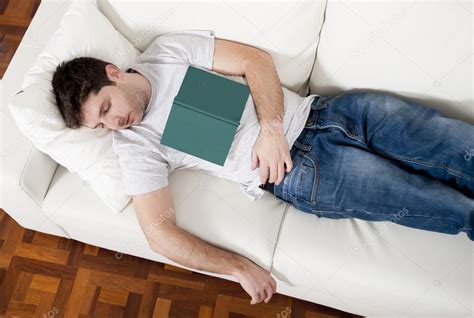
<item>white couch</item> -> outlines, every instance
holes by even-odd
[[[411,2],[403,1],[387,4],[379,2],[323,1],[258,4],[229,1],[214,3],[163,2],[120,0],[98,0],[99,9],[138,49],[143,50],[158,33],[181,29],[214,29],[217,37],[237,40],[272,52],[283,85],[305,96],[313,92],[325,96],[356,89],[392,92],[433,106],[451,116],[474,124],[472,69],[473,54],[472,3],[465,1]],[[170,178],[178,225],[212,244],[245,256],[272,272],[278,284],[277,292],[349,312],[370,317],[382,316],[469,317],[473,315],[473,246],[464,232],[456,236],[412,229],[387,222],[370,222],[354,219],[332,220],[301,212],[268,193],[255,203],[250,201],[235,183],[196,171],[173,171]],[[59,23],[69,3],[56,0],[43,0],[2,81],[1,110],[1,207],[25,228],[70,238],[116,251],[146,258],[183,267],[150,250],[139,227],[131,202],[121,214],[111,211],[83,181],[34,147],[19,132],[9,113],[8,102],[20,88],[23,77]],[[191,269],[198,272],[235,281],[234,277]]]

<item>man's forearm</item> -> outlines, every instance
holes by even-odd
[[[191,268],[222,274],[235,275],[248,260],[242,256],[220,249],[209,244],[190,233],[176,226],[169,226],[159,231],[154,239],[157,243],[154,245],[154,250],[166,257],[178,263]],[[163,245],[157,242],[166,242]]]
[[[244,70],[245,76],[253,98],[259,122],[261,127],[261,131],[270,132],[279,132],[283,133],[284,98],[280,80],[271,56],[266,54],[260,54],[256,53],[245,65]]]

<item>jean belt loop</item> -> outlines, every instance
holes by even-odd
[[[326,101],[327,97],[321,96],[316,96],[311,104],[311,109],[309,117],[306,124],[306,127],[310,127],[314,125],[314,123],[317,123],[319,119],[320,112],[321,110],[326,108],[327,107],[327,103]]]
[[[312,147],[312,145],[308,144],[304,144],[296,140],[293,145],[295,147],[303,151],[303,152],[307,152],[311,151]]]
[[[323,109],[327,107],[326,98],[328,97],[320,96],[315,96],[311,105],[311,108],[314,110],[319,110]]]

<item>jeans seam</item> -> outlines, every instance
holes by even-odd
[[[311,199],[310,203],[315,204],[317,203],[316,196],[319,186],[319,177],[320,175],[319,170],[320,172],[319,166],[319,162],[314,160],[309,156],[305,154],[303,154],[303,156],[310,160],[313,164],[314,168],[314,173],[315,175],[313,179],[313,184],[311,192]]]
[[[315,204],[315,200],[313,200],[314,190],[316,178],[316,172],[318,175],[318,179],[319,177],[319,171],[318,167],[314,162],[311,157],[307,155],[308,152],[309,154],[312,147],[311,143],[308,146],[308,143],[312,138],[315,134],[315,132],[308,131],[304,136],[303,140],[300,144],[305,149],[301,151],[301,165],[303,166],[303,157],[310,159],[313,164],[315,177],[313,179],[313,185],[311,190],[311,194],[310,199],[313,201],[308,201],[302,198],[299,198],[298,193],[302,170],[303,168],[304,167],[300,167],[300,171],[297,177],[295,189],[295,198],[311,204]],[[319,112],[315,113],[318,114]]]
[[[339,129],[343,131],[346,136],[361,143],[365,146],[367,146],[367,144],[362,140],[360,136],[354,135],[347,131],[346,129],[339,125],[334,124],[322,125],[316,124],[315,127],[320,129],[324,129],[330,127],[334,127]]]
[[[423,166],[430,167],[440,168],[446,171],[451,174],[462,178],[468,181],[470,181],[471,178],[460,171],[456,169],[453,169],[442,164],[438,164],[434,162],[433,163],[428,161],[422,161],[406,157],[393,154],[389,152],[386,152],[374,149],[374,151],[375,151],[388,157],[399,160],[404,161],[415,163]]]
[[[295,194],[294,198],[298,200],[298,201],[302,201],[311,204],[316,204],[316,201],[314,200],[315,192],[316,177],[314,178],[313,179],[313,183],[311,191],[311,200],[313,201],[308,201],[298,195],[300,191],[300,181],[302,177],[302,175],[305,171],[302,170],[305,169],[309,169],[307,168],[303,168],[304,165],[302,163],[302,166],[298,175],[298,178],[296,182],[295,190]]]
[[[300,193],[301,187],[300,188],[301,179],[304,173],[306,173],[306,169],[304,165],[302,164],[298,173],[298,174],[295,187],[295,196],[298,200],[302,200],[306,202],[308,202],[300,197]]]
[[[382,213],[372,212],[362,209],[354,209],[346,208],[342,206],[338,207],[329,205],[326,205],[320,204],[320,206],[325,206],[331,208],[335,210],[339,209],[355,211],[361,211],[365,213],[379,215],[387,215],[387,213]],[[430,216],[415,214],[409,214],[409,216],[422,217],[427,218],[448,219],[453,220],[462,227],[462,224],[456,219],[448,216],[444,217],[434,216]],[[333,211],[327,211],[331,213],[344,214],[343,212]],[[312,209],[312,211],[317,211],[318,209],[314,208],[316,209]],[[471,230],[471,227],[467,229]]]
[[[285,186],[285,180],[288,178],[284,178],[284,182],[282,184],[281,191],[281,195],[282,197],[285,201],[290,200],[290,197],[294,197],[290,194],[289,190],[292,181],[295,175],[295,173],[294,173],[290,175],[290,177],[287,182],[286,187]],[[302,155],[298,157],[297,158],[298,153],[295,154],[296,159],[293,163],[293,165],[292,172],[294,168],[295,167],[296,167],[302,159],[303,157]]]

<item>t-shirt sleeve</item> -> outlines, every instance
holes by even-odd
[[[213,59],[214,55],[215,36],[213,30],[183,30],[181,31],[176,31],[163,34],[157,37],[139,57],[139,60],[143,63],[185,63],[202,67],[208,70],[212,70]]]
[[[158,153],[135,145],[127,144],[121,144],[114,142],[114,150],[117,154],[124,186],[124,190],[126,194],[131,196],[146,193],[157,190],[168,185],[168,178],[170,170],[169,165],[165,159]]]

